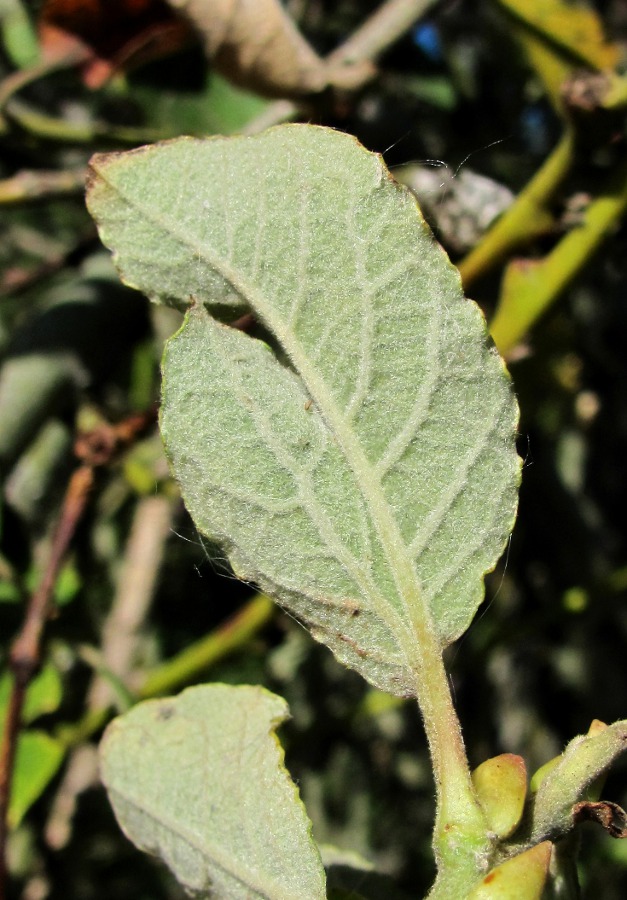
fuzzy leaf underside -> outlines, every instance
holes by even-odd
[[[277,128],[253,138],[183,140],[93,159],[89,206],[125,280],[159,301],[190,308],[185,324],[166,348],[161,425],[167,451],[198,530],[222,543],[237,574],[268,591],[344,661],[377,686],[402,696],[415,692],[415,634],[426,626],[444,647],[466,629],[483,596],[483,575],[495,565],[514,520],[519,472],[514,442],[518,411],[505,368],[490,341],[479,307],[463,297],[459,276],[427,228],[411,194],[392,180],[380,157],[364,150],[353,138],[328,129],[296,125]],[[250,309],[269,333],[271,346],[220,323]]]
[[[187,689],[179,697],[143,702],[111,724],[101,746],[101,774],[122,830],[139,848],[160,858],[169,866],[181,884],[199,900],[268,900],[321,900],[326,897],[324,869],[311,835],[311,828],[296,789],[283,765],[283,752],[274,731],[288,715],[284,700],[259,687],[214,684]]]

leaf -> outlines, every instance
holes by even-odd
[[[600,727],[595,723],[589,734],[575,737],[567,746],[561,756],[547,764],[536,774],[537,791],[533,808],[532,841],[561,837],[575,825],[575,804],[585,798],[586,789],[607,770],[613,761],[627,749],[627,720],[623,720],[606,727]]]
[[[508,837],[515,831],[522,817],[527,790],[527,779],[525,761],[519,756],[512,754],[503,754],[486,760],[472,772],[473,783],[490,829],[502,839]]]
[[[99,88],[117,72],[124,71],[151,60],[163,57],[179,51],[191,42],[192,34],[188,25],[173,15],[163,0],[118,0],[114,3],[103,0],[46,0],[40,13],[39,26],[40,41],[46,58],[52,60],[59,58],[71,51],[78,53],[83,66],[82,76],[87,86],[93,89]]]
[[[268,96],[300,96],[321,91],[327,84],[328,78],[324,62],[315,52],[296,27],[293,20],[278,0],[255,0],[242,3],[237,0],[214,0],[209,4],[204,0],[168,0],[172,8],[186,16],[201,36],[205,50],[215,69],[238,85]]]
[[[54,712],[58,709],[62,698],[62,685],[60,676],[57,669],[52,664],[46,664],[28,686],[21,718],[23,723],[31,723],[40,716]],[[0,678],[0,722],[4,722],[7,703],[12,688],[13,678],[8,672],[4,672]]]
[[[19,733],[13,773],[8,821],[12,829],[19,824],[30,807],[41,795],[57,772],[65,755],[65,748],[59,741],[40,730],[30,729]],[[47,663],[28,686],[21,718],[24,724],[30,723],[39,717],[57,711],[62,699],[62,684],[57,668]],[[7,671],[0,678],[0,741],[3,733],[7,706],[13,679]]]
[[[478,306],[463,298],[458,274],[431,236],[410,193],[392,180],[380,159],[349,137],[324,128],[286,125],[254,138],[176,141],[126,154],[95,156],[88,203],[126,281],[158,299],[181,307],[199,297],[165,353],[161,430],[186,503],[199,529],[224,546],[237,575],[260,585],[303,622],[344,661],[376,685],[401,696],[414,695],[421,640],[447,645],[466,629],[483,595],[482,575],[495,565],[513,521],[520,464],[514,448],[517,408],[504,367],[490,341]],[[265,343],[215,321],[208,312],[233,318],[250,308],[263,323],[276,353]]]
[[[65,749],[61,743],[44,732],[37,730],[27,730],[19,735],[14,768],[8,821],[11,828],[17,827],[30,807],[41,795],[57,772],[65,755]]]
[[[120,825],[136,846],[164,859],[182,885],[197,898],[315,900],[326,897],[324,870],[310,832],[310,825],[296,789],[283,765],[283,753],[274,731],[288,717],[285,701],[260,687],[217,685],[189,688],[176,698],[143,702],[108,726],[101,748],[102,775]]]
[[[552,844],[547,841],[536,845],[508,860],[490,871],[480,884],[471,894],[468,900],[541,900],[547,878],[552,849]]]

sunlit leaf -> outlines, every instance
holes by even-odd
[[[8,820],[11,827],[16,827],[30,807],[41,795],[59,769],[65,754],[65,749],[61,743],[42,731],[29,730],[22,733],[18,740],[14,768]]]
[[[479,307],[463,298],[459,277],[427,229],[411,194],[392,180],[380,159],[346,135],[310,126],[286,126],[254,138],[176,141],[130,153],[94,157],[89,204],[126,280],[156,298],[182,307],[194,301],[183,328],[170,342],[165,354],[162,433],[187,505],[200,530],[223,545],[238,576],[257,583],[309,626],[315,636],[373,683],[401,696],[415,693],[422,635],[445,646],[465,630],[483,596],[482,576],[499,557],[514,517],[520,463],[514,449],[517,408],[504,367],[489,339]],[[232,318],[251,309],[267,329],[270,345],[217,322],[209,312]]]

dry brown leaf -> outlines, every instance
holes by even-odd
[[[207,54],[216,69],[236,84],[262,94],[275,97],[296,97],[321,91],[328,83],[327,66],[296,28],[295,24],[278,0],[168,0],[173,9],[187,17],[201,37]]]
[[[46,60],[51,61],[74,51],[81,53],[82,77],[88,88],[98,88],[117,71],[125,71],[150,60],[174,53],[189,43],[192,36],[188,25],[174,15],[163,0],[45,0],[39,18],[40,43]]]

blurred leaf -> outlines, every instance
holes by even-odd
[[[326,897],[324,872],[298,792],[283,765],[283,753],[274,731],[288,715],[285,701],[259,687],[216,685],[189,688],[177,698],[143,702],[110,725],[101,744],[102,776],[122,829],[142,849],[160,856],[172,869],[180,883],[197,898],[222,897],[247,900],[275,897],[314,900]]]
[[[2,42],[7,55],[15,66],[23,69],[35,64],[39,58],[39,46],[36,34],[30,19],[27,8],[22,0],[0,0],[0,28],[2,35]]]
[[[324,63],[297,29],[292,18],[278,0],[257,0],[253,3],[235,3],[231,0],[212,0],[210,5],[203,0],[169,0],[171,6],[189,19],[197,33],[201,36],[206,53],[216,70],[238,85],[268,96],[281,96],[304,95],[320,91],[327,85],[327,77]]]
[[[54,712],[58,709],[62,698],[62,684],[57,668],[47,663],[29,685],[22,714],[22,721],[27,724],[33,721],[40,716]],[[4,721],[6,708],[12,684],[12,677],[6,671],[0,678],[0,722]]]
[[[54,602],[59,606],[63,606],[71,602],[75,598],[82,586],[83,582],[82,578],[73,560],[68,560],[62,567],[55,583],[54,592]]]
[[[72,49],[82,52],[84,81],[91,88],[98,88],[115,73],[178,51],[193,39],[187,24],[174,15],[163,0],[117,0],[113,3],[106,0],[46,0],[40,14],[40,39],[45,58],[51,60],[65,55]]]
[[[41,795],[56,774],[64,758],[65,748],[61,743],[42,731],[28,730],[20,734],[17,746],[8,819],[10,827],[16,828],[30,807]]]
[[[22,730],[18,736],[8,820],[11,828],[15,828],[33,803],[38,799],[58,770],[64,757],[65,749],[62,744],[41,730]],[[28,686],[22,717],[23,723],[30,723],[40,716],[54,712],[58,709],[62,698],[62,687],[58,670],[48,663]],[[12,678],[6,671],[0,679],[0,740],[6,715],[6,708],[12,684]]]
[[[118,282],[95,271],[93,277],[74,276],[73,280],[63,283],[48,295],[49,306],[25,322],[14,334],[0,369],[0,463],[5,473],[49,417],[74,405],[76,391],[105,377],[111,377],[112,370],[138,338],[147,330],[146,307],[138,295],[122,289]]]
[[[342,660],[380,687],[402,696],[416,690],[413,663],[418,632],[446,645],[466,629],[483,595],[482,575],[499,557],[515,513],[519,463],[513,447],[516,407],[503,365],[490,345],[478,307],[463,298],[457,274],[426,228],[411,194],[391,180],[380,159],[340,132],[305,126],[285,126],[253,138],[177,141],[126,155],[95,156],[88,204],[126,279],[155,298],[181,305],[200,299],[165,352],[162,433],[186,502],[199,530],[225,544],[237,575],[255,582],[295,613]],[[273,334],[294,368],[283,366],[266,344],[215,323],[200,302],[233,316],[251,307]]]
[[[570,57],[573,64],[584,65],[600,70],[614,68],[619,58],[619,51],[616,45],[606,41],[600,17],[590,4],[581,2],[574,3],[569,0],[497,0],[500,4],[530,29]]]
[[[266,109],[269,101],[234,86],[215,72],[208,72],[201,90],[195,91],[176,89],[141,83],[133,86],[132,96],[140,105],[147,124],[151,127],[166,134],[187,134],[191,135],[224,134],[241,131],[246,123]]]
[[[564,114],[563,86],[574,71],[584,66],[597,70],[614,69],[620,56],[617,45],[606,42],[598,13],[587,5],[559,0],[500,0],[497,1],[514,16],[514,31],[525,51],[531,65],[541,78],[553,105],[559,113]]]

